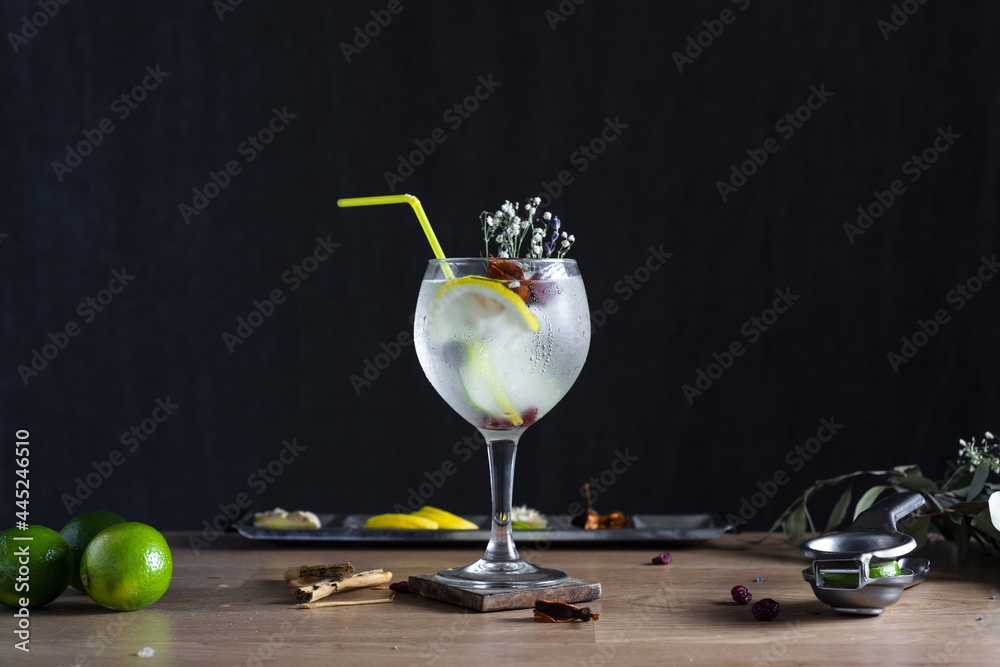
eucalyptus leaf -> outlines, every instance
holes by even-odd
[[[983,462],[976,468],[968,489],[967,500],[971,501],[978,496],[983,489],[990,471],[988,464]]]
[[[968,551],[969,535],[968,525],[963,516],[962,520],[958,523],[955,539],[959,558],[962,562],[966,559]]]
[[[933,492],[937,490],[937,485],[931,480],[922,476],[918,470],[917,470],[898,479],[898,484],[903,487],[915,491],[922,491]]]
[[[913,537],[916,541],[916,549],[923,547],[927,539],[928,530],[932,520],[932,517],[928,515],[911,515],[898,522],[897,526],[900,531]]]
[[[959,512],[967,515],[976,514],[983,510],[988,508],[988,503],[984,500],[980,501],[962,502],[954,503],[947,508],[955,512]]]
[[[844,519],[850,504],[852,493],[852,488],[848,486],[838,500],[831,513],[824,532],[829,532],[835,529]]]
[[[956,470],[949,480],[945,483],[941,490],[944,491],[957,491],[966,488],[970,485],[973,475],[973,470],[971,466],[967,464],[962,466]]]
[[[987,508],[975,516],[972,521],[972,526],[976,528],[992,538],[996,543],[1000,547],[1000,528],[993,525],[989,510]]]
[[[871,488],[863,494],[856,505],[853,518],[856,519],[858,515],[869,508],[873,504],[880,493],[889,487],[882,485],[878,485]]]
[[[788,517],[784,524],[784,532],[786,541],[790,543],[797,543],[801,541],[805,531],[806,521],[806,511],[805,506],[800,504]]]
[[[964,516],[958,513],[946,513],[942,518],[940,525],[943,534],[949,539],[955,542],[958,553],[960,559],[964,561],[967,556],[969,535],[968,534],[968,527],[965,521]]]

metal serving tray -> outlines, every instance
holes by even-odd
[[[714,539],[733,529],[721,516],[708,514],[687,515],[632,515],[633,528],[586,530],[571,525],[569,516],[548,516],[549,529],[519,529],[513,531],[516,543],[526,545],[534,543],[598,544],[617,543],[695,543]],[[419,544],[449,545],[484,544],[489,540],[489,517],[480,515],[465,517],[482,528],[474,530],[412,530],[363,528],[370,514],[318,514],[322,526],[317,529],[278,529],[254,527],[251,513],[235,525],[236,530],[245,537],[256,540],[329,542],[414,545]]]

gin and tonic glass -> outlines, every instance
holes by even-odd
[[[528,563],[521,558],[513,541],[511,526],[513,471],[517,444],[524,431],[553,408],[563,398],[582,370],[589,348],[591,328],[584,284],[575,259],[501,259],[431,259],[422,282],[415,313],[414,340],[419,362],[433,387],[455,411],[481,431],[487,445],[492,496],[492,532],[484,556],[470,565],[445,569],[436,574],[438,580],[452,585],[479,588],[505,588],[551,586],[567,579],[565,573]]]

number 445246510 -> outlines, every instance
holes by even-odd
[[[20,511],[14,512],[17,519],[17,527],[23,529],[27,528],[29,512],[29,460],[30,456],[29,449],[29,431],[21,429],[16,432],[15,457],[15,473],[18,478],[15,483],[15,490],[16,504]]]

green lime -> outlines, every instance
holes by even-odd
[[[80,573],[85,592],[96,602],[108,608],[123,611],[140,609],[157,601],[168,590],[172,573],[172,556],[165,539],[161,533],[148,525],[136,522],[125,522],[112,525],[100,532],[85,549],[81,562]]]
[[[59,532],[69,545],[74,563],[71,572],[70,585],[80,591],[85,591],[79,573],[81,559],[87,546],[94,537],[107,527],[126,521],[123,517],[113,512],[98,510],[83,513],[72,519]]]
[[[71,552],[66,542],[57,532],[43,526],[33,525],[26,529],[12,528],[0,534],[0,603],[14,607],[21,607],[21,599],[27,599],[27,607],[37,607],[51,602],[64,592],[69,584],[72,562]]]
[[[870,578],[877,578],[898,576],[902,573],[900,567],[897,561],[893,560],[891,561],[871,562],[869,565],[869,574]],[[859,575],[852,573],[824,573],[823,576],[824,583],[857,585],[859,580]]]

